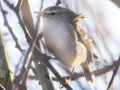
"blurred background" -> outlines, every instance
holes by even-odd
[[[61,4],[58,6],[66,7],[72,10],[76,13],[79,14],[83,12],[84,12],[84,15],[87,15],[87,18],[83,19],[83,29],[84,31],[88,36],[90,38],[93,40],[92,44],[92,48],[93,52],[97,55],[99,59],[95,60],[93,64],[92,65],[93,70],[101,69],[102,68],[107,65],[111,65],[114,61],[118,60],[118,59],[120,52],[120,8],[110,0],[61,0]],[[70,86],[75,90],[106,90],[112,76],[113,71],[111,71],[104,74],[100,75],[95,78],[95,84],[87,83],[84,77],[79,78],[70,82]],[[6,41],[7,49],[9,55],[11,66],[13,73],[14,73],[15,68],[19,61],[21,57],[21,54],[18,49],[15,48],[15,43],[11,36],[11,35],[8,30],[4,25],[4,19],[0,10],[0,28],[3,32],[5,41]],[[18,21],[15,14],[14,13],[2,0],[1,2],[4,10],[8,12],[7,17],[9,23],[12,28],[14,33],[18,39],[23,49],[27,49],[29,46],[26,41],[23,31],[19,25]],[[62,65],[62,64],[57,61],[52,60],[50,61],[55,68],[59,72],[61,76],[69,76],[71,73],[72,69]],[[32,9],[33,16],[36,23],[37,19],[37,15],[33,12],[35,11],[39,12],[39,8],[41,4],[41,0],[29,0],[31,11]],[[28,90],[41,90],[41,86],[40,86],[38,81],[34,78],[28,78],[27,84],[28,86]],[[118,72],[114,80],[111,90],[120,90],[120,69],[118,69]],[[55,6],[57,0],[44,0],[43,2],[43,6],[42,10],[50,6]],[[60,90],[59,87],[60,85],[58,81],[53,81],[56,90]],[[75,68],[75,73],[79,73],[83,71],[82,70],[80,66],[79,66]],[[18,1],[19,0],[8,0],[16,6]],[[34,75],[31,70],[28,75],[32,77],[34,77]],[[56,77],[50,72],[49,70],[51,77]],[[41,32],[42,31],[41,27],[39,32]],[[43,25],[42,22],[41,25]]]

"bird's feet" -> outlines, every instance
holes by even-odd
[[[64,88],[65,85],[68,85],[71,80],[72,79],[62,78],[60,81],[60,88],[59,86],[60,89]]]

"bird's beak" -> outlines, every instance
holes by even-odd
[[[40,14],[41,17],[43,17],[43,12],[39,12],[33,11],[35,12],[33,13]]]

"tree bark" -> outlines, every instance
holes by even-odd
[[[9,88],[9,90],[12,90],[12,84],[13,78],[13,74],[11,70],[10,62],[7,51],[5,41],[3,37],[3,35],[0,29],[0,84],[7,89]]]

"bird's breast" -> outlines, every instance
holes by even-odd
[[[50,25],[50,27],[46,25],[43,30],[43,34],[45,39],[45,41],[48,47],[59,61],[63,64],[69,67],[76,67],[82,60],[79,59],[78,56],[80,52],[80,51],[77,50],[80,49],[81,51],[80,46],[78,49],[77,36],[76,38],[76,33],[73,27],[68,25],[60,24],[56,25],[58,26]]]

